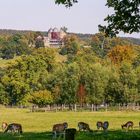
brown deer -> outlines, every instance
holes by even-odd
[[[107,130],[109,126],[109,122],[107,121],[104,122],[98,121],[96,124],[98,131],[101,127],[101,129],[106,130]]]
[[[22,132],[22,128],[21,124],[16,123],[12,123],[10,124],[5,128],[4,133],[5,133],[9,131],[13,133],[18,132],[20,134],[22,134],[23,130]]]
[[[58,135],[61,133],[64,133],[65,131],[68,127],[68,123],[66,122],[62,123],[53,125],[53,130],[52,130],[54,135],[53,136],[55,139],[57,136]]]
[[[105,130],[107,130],[109,126],[109,122],[107,121],[106,120],[103,124],[103,130],[107,131]]]
[[[132,121],[128,121],[128,122],[122,125],[121,124],[122,129],[127,128],[129,131],[129,128],[133,129],[133,125],[134,125]]]
[[[3,131],[7,128],[8,124],[6,122],[2,122],[2,126],[0,127],[2,127],[2,131]]]
[[[89,124],[82,122],[80,122],[78,123],[79,131],[83,131],[81,130],[85,131],[89,131],[92,132],[94,131],[90,129]]]
[[[101,127],[102,130],[103,126],[103,122],[99,121],[96,123],[96,124],[98,131]]]

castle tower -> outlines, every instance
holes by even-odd
[[[52,34],[53,30],[51,27],[48,31],[48,39],[50,40],[52,38]]]
[[[66,36],[66,32],[64,32],[61,28],[59,34],[60,35],[60,39],[62,39]]]

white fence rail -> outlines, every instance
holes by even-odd
[[[105,104],[107,105],[101,105],[87,104],[81,105],[83,106],[76,104],[73,104],[69,105],[48,105],[45,107],[39,108],[41,107],[35,106],[30,107],[30,111],[33,112],[40,112],[53,111],[57,112],[58,111],[76,111],[74,112],[79,111],[140,111],[140,105],[138,104],[139,105],[129,104],[118,104],[114,106],[109,105]]]

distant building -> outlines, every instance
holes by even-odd
[[[48,31],[48,32],[47,36],[42,36],[44,37],[39,36],[36,38],[40,40],[41,38],[44,42],[44,46],[47,47],[59,47],[63,46],[64,43],[63,40],[66,35],[66,31],[65,33],[62,29],[58,30],[57,28],[52,29],[51,27]]]

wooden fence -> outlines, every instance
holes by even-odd
[[[64,105],[48,105],[45,107],[39,108],[41,107],[35,106],[30,107],[30,111],[33,112],[41,112],[52,111],[56,112],[61,111],[76,111],[74,112],[81,111],[140,111],[140,106],[139,104],[135,105],[137,104],[118,104],[114,106],[105,104],[106,105],[99,105],[89,104],[85,104],[81,106],[82,105],[74,104],[66,105],[62,104]]]

